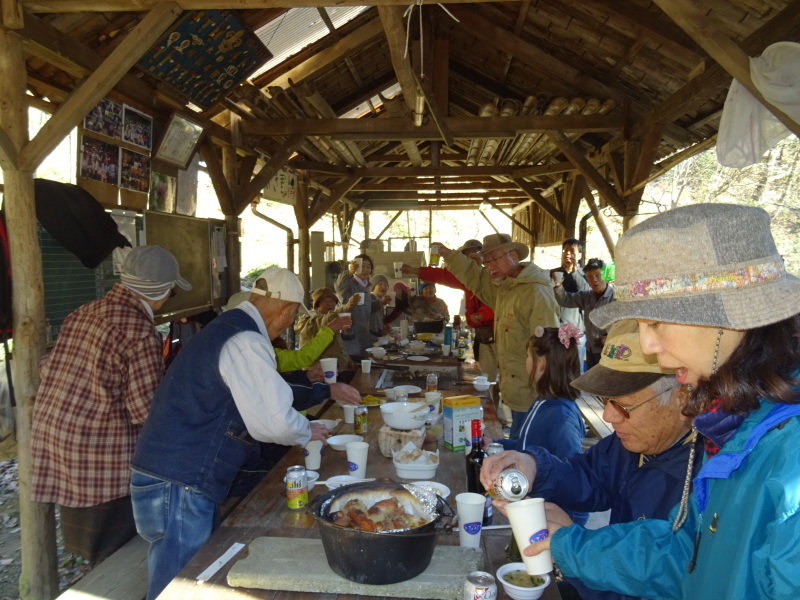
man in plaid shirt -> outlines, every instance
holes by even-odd
[[[153,314],[165,304],[176,284],[187,291],[192,287],[179,273],[178,263],[172,254],[157,246],[142,246],[132,250],[123,264],[121,279],[104,297],[82,306],[65,319],[53,351],[41,363],[41,381],[34,408],[32,435],[32,499],[39,502],[60,504],[65,548],[95,564],[110,555],[136,534],[130,499],[130,463],[138,436],[149,411],[153,394],[163,375],[161,335],[154,329]]]

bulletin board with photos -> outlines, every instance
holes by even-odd
[[[146,208],[162,212],[174,212],[177,193],[177,167],[159,162],[153,155],[156,130],[155,118],[137,108],[104,97],[85,118],[79,128],[78,145],[77,174],[78,184],[94,196],[100,204],[108,208],[123,208],[140,211]],[[153,165],[162,165],[156,170]]]

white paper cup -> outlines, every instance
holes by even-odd
[[[403,264],[402,260],[401,262],[395,262],[393,263],[394,271],[394,275],[396,279],[399,279],[403,277],[402,268]]]
[[[321,455],[323,447],[323,442],[320,440],[312,440],[304,446],[305,468],[308,470],[316,470],[320,468],[321,460]]]
[[[564,278],[564,272],[560,271],[556,271],[552,273],[552,276],[555,282],[559,284],[563,282]]]
[[[429,406],[429,412],[432,413],[438,412],[439,405],[442,397],[441,393],[437,391],[432,391],[430,392],[425,392],[425,400]]]
[[[346,453],[347,457],[349,474],[354,477],[361,478],[365,478],[369,446],[367,442],[351,442],[346,445]]]
[[[356,274],[359,275],[362,273],[363,269],[363,259],[361,258],[355,258],[354,261],[356,265]]]
[[[456,495],[457,510],[459,526],[459,539],[461,547],[469,547],[476,548],[480,547],[480,543],[481,529],[485,503],[485,497],[480,494],[467,492]]]
[[[365,293],[361,292],[363,293],[359,293],[355,294],[360,297],[359,298],[358,305],[364,305],[365,301]]]
[[[515,538],[521,551],[534,542],[546,539],[549,535],[545,513],[544,498],[530,498],[506,504],[506,512]],[[552,572],[553,566],[551,552],[547,550],[535,556],[527,556],[522,553],[522,559],[526,567],[527,573],[531,575],[541,575]]]
[[[350,424],[354,424],[354,413],[355,405],[349,404],[341,404],[344,415],[344,422]]]
[[[447,344],[443,344],[441,347],[443,356],[449,356],[451,352],[451,345]]]
[[[372,361],[368,359],[364,360],[361,360],[361,369],[363,374],[369,374],[371,371]]]
[[[320,361],[320,365],[323,371],[324,375],[324,379],[325,383],[336,383],[337,379],[337,358],[321,358]]]

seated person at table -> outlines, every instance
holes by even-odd
[[[618,322],[611,330],[599,363],[571,384],[584,392],[601,396],[605,404],[604,419],[613,426],[615,433],[605,438],[584,453],[565,460],[558,459],[545,449],[537,446],[527,447],[524,453],[506,452],[485,459],[481,474],[481,482],[488,487],[501,471],[510,467],[520,469],[532,483],[532,495],[557,504],[563,509],[594,512],[611,509],[610,524],[622,523],[643,519],[665,519],[672,508],[679,502],[690,456],[690,423],[681,413],[686,400],[686,390],[680,387],[672,372],[660,368],[654,355],[643,355],[639,342],[638,325],[634,319]],[[629,596],[591,590],[576,579],[569,579],[558,587],[564,600],[632,600]],[[702,452],[697,452],[692,468],[695,473],[699,467]],[[560,519],[571,524],[569,517],[562,513]],[[495,499],[494,504],[500,508],[506,503]]]
[[[337,307],[338,301],[336,294],[329,288],[319,288],[312,293],[312,309],[308,315],[300,315],[294,326],[294,331],[300,335],[300,344],[301,350],[314,342],[321,332],[340,319],[339,314],[352,311],[358,304],[359,296],[353,295],[345,305]],[[343,346],[340,328],[318,358],[337,358],[338,379],[347,383],[351,380],[355,372],[355,365]]]
[[[578,345],[577,340],[582,334],[571,322],[556,328],[536,328],[528,343],[528,358],[526,364],[532,387],[538,393],[521,424],[519,439],[499,439],[494,441],[503,445],[508,450],[526,451],[535,446],[540,446],[555,458],[567,459],[582,452],[581,443],[587,431],[575,400],[580,396],[578,390],[570,386],[570,382],[580,375]],[[583,525],[588,518],[587,512],[573,512],[569,513],[574,522]],[[484,437],[485,444],[494,440]]]
[[[148,553],[148,600],[154,599],[178,573],[210,536],[218,518],[218,506],[225,498],[239,468],[248,459],[254,440],[289,445],[304,445],[312,439],[324,440],[329,434],[323,425],[311,423],[292,407],[292,390],[277,371],[275,357],[270,341],[293,322],[299,309],[308,312],[302,305],[304,291],[296,275],[285,269],[271,266],[259,276],[248,301],[218,317],[196,335],[176,358],[155,393],[151,410],[144,425],[132,462],[131,486],[134,516],[138,533],[151,544]]]
[[[410,306],[412,313],[412,319],[414,322],[423,321],[436,321],[441,320],[446,323],[450,318],[447,306],[443,300],[436,297],[436,288],[434,283],[424,281],[421,285],[421,295],[415,297],[411,299]]]
[[[371,294],[373,305],[378,304],[380,309],[372,313],[370,321],[370,333],[379,338],[389,332],[390,327],[384,325],[384,307],[388,305],[391,301],[391,297],[387,295],[388,289],[388,279],[383,275],[376,275],[372,280],[373,285]]]
[[[398,325],[403,318],[407,318],[411,314],[410,303],[412,297],[408,287],[403,281],[397,281],[393,284],[392,288],[395,293],[394,307],[384,319],[384,324],[390,326]]]

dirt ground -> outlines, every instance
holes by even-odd
[[[15,600],[19,598],[18,583],[21,570],[19,508],[17,460],[0,461],[0,600]],[[58,546],[59,584],[62,590],[70,587],[89,570],[89,565],[82,559],[64,551],[59,532],[57,539]]]

